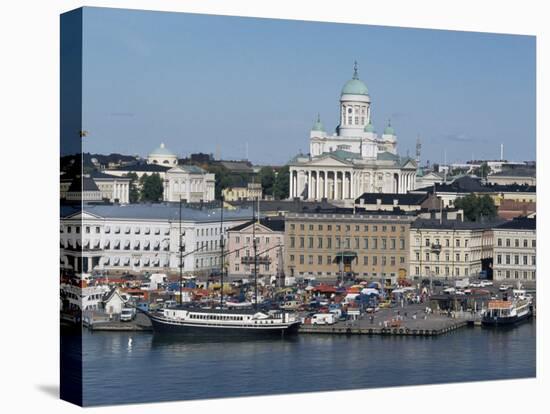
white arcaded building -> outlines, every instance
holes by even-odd
[[[306,155],[300,154],[290,161],[290,198],[317,200],[324,198],[331,200],[348,200],[355,199],[364,193],[404,193],[415,188],[416,162],[411,158],[397,156],[397,138],[394,130],[389,121],[381,136],[375,132],[371,116],[371,102],[367,87],[358,77],[357,65],[355,65],[353,77],[343,87],[340,98],[340,122],[334,134],[328,135],[319,117],[310,131],[310,153]]]
[[[98,205],[68,206],[62,207],[60,229],[60,256],[62,269],[79,273],[90,273],[94,271],[125,272],[152,272],[156,271],[171,272],[179,271],[179,240],[181,234],[184,258],[183,272],[188,273],[209,273],[220,268],[220,237],[221,225],[219,208],[195,208],[186,206],[182,208],[180,233],[179,203],[157,204]],[[249,221],[252,214],[251,208],[246,209],[224,210],[223,235],[228,229]]]

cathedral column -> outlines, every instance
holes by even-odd
[[[320,199],[320,170],[316,170],[316,185],[315,198],[316,200]]]
[[[307,199],[311,199],[313,191],[312,184],[312,172],[313,171],[309,170],[307,172]]]
[[[294,170],[290,170],[290,188],[288,191],[288,196],[291,200],[294,196]]]
[[[324,191],[323,196],[324,198],[328,198],[328,185],[327,174],[327,170],[324,170],[323,173],[323,177]]]
[[[355,179],[355,174],[353,170],[350,174],[350,198],[355,199],[356,195],[356,191],[355,187],[356,183],[354,177]]]

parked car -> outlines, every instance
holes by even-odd
[[[135,308],[123,308],[121,311],[120,317],[120,321],[122,322],[126,321],[130,321],[134,319],[136,314],[136,312]]]
[[[319,314],[314,314],[311,319],[311,323],[314,325],[330,325],[336,323],[337,317],[334,313],[317,313]]]

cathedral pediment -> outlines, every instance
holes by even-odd
[[[338,157],[334,155],[323,155],[318,157],[311,160],[307,165],[322,166],[350,166],[354,164],[352,162]]]

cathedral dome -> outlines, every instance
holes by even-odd
[[[374,127],[372,123],[372,120],[369,120],[369,123],[365,126],[364,131],[365,132],[371,132],[371,133],[375,132]]]
[[[313,126],[312,125],[311,131],[315,131],[324,132],[325,130],[323,125],[320,119],[320,116],[319,113],[316,121]]]
[[[388,121],[388,124],[384,130],[384,135],[391,135],[395,136],[395,132],[392,126],[390,121]]]
[[[358,78],[357,62],[354,66],[354,72],[353,76],[351,80],[347,81],[343,88],[342,87],[341,95],[349,94],[358,95],[368,95],[368,90],[366,84]]]

